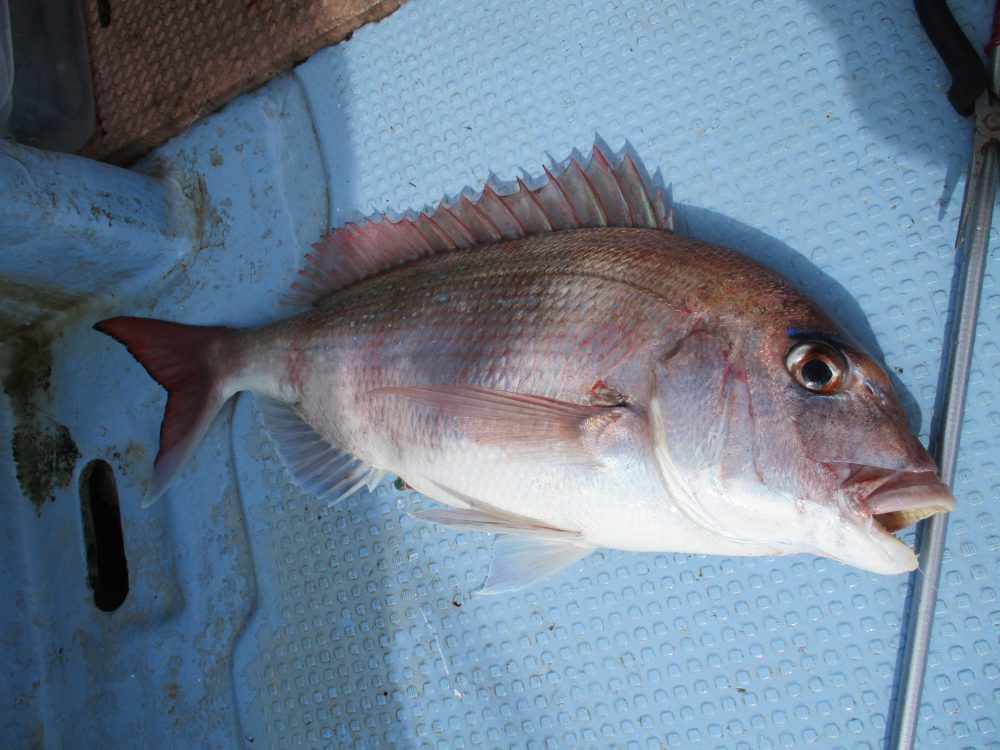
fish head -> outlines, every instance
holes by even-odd
[[[762,325],[738,337],[725,330],[704,330],[691,333],[657,365],[655,395],[650,405],[654,450],[660,475],[671,498],[692,521],[733,543],[746,545],[748,554],[815,553],[877,573],[902,573],[916,568],[916,554],[893,533],[935,513],[950,511],[956,504],[947,486],[939,480],[933,460],[912,433],[904,411],[887,374],[859,344],[821,317],[817,327]]]

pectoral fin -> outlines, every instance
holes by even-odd
[[[420,405],[435,414],[451,419],[470,440],[502,448],[510,457],[541,457],[547,460],[594,465],[600,463],[591,450],[592,438],[627,412],[627,407],[570,403],[536,395],[517,393],[466,385],[423,385],[404,387],[387,387],[368,391],[371,396],[391,398],[403,398]]]

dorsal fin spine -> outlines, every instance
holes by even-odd
[[[433,252],[433,247],[427,243],[423,236],[417,231],[412,222],[391,222],[385,222],[399,238],[401,243],[406,243],[410,250],[410,253],[414,258],[422,256]]]
[[[608,222],[608,217],[606,208],[598,192],[595,188],[593,181],[585,169],[580,168],[580,172],[589,191],[589,194],[597,211],[601,226],[606,226]]]
[[[456,211],[454,207],[449,207],[441,214],[447,216],[454,221],[457,227],[464,235],[462,239],[467,242],[469,247],[476,244],[476,237],[469,227],[462,218]]]
[[[446,238],[446,246],[458,247],[462,247],[466,245],[467,238],[463,236],[462,228],[455,223],[452,214],[446,207],[442,207],[442,209],[435,212],[428,217],[429,222]]]
[[[554,185],[558,191],[566,205],[569,212],[575,224],[580,224],[580,219],[574,205],[567,195],[565,190],[559,180],[557,180],[547,166],[543,166],[544,172],[550,183]]]
[[[636,218],[622,185],[616,173],[601,150],[595,145],[593,152],[593,162],[598,164],[601,171],[609,182],[613,184],[616,191],[615,197],[619,199],[619,207],[624,210],[624,221],[631,226],[636,226]]]
[[[469,200],[467,196],[463,195],[460,200],[462,206],[469,212],[477,216],[488,228],[495,241],[503,240],[503,236],[499,229],[488,215],[484,211],[480,209],[478,205]]]
[[[634,225],[639,224],[639,219],[635,212],[635,209],[627,198],[626,196],[625,189],[620,179],[616,173],[612,170],[611,174],[623,198],[623,200],[628,216],[628,222]]]
[[[421,214],[413,223],[415,227],[420,233],[425,242],[432,248],[441,247],[451,247],[451,238],[438,227],[431,217],[426,214]]]
[[[630,154],[626,154],[621,170],[629,176],[629,184],[638,189],[639,194],[637,208],[640,207],[643,213],[643,217],[641,223],[647,226],[658,226],[652,199],[646,187],[645,181],[641,177],[635,164]],[[636,201],[630,201],[630,208]]]
[[[526,233],[524,227],[524,225],[518,217],[503,200],[489,184],[484,191],[484,195],[487,189],[491,200],[496,205],[500,206],[514,222],[520,231],[519,237],[523,237]]]
[[[512,210],[506,201],[491,188],[490,187],[490,192],[497,202],[507,213],[518,227],[523,237],[526,232],[525,226],[521,220]]]
[[[672,229],[672,216],[668,216],[663,193],[661,190],[657,190],[654,197],[654,202],[656,221],[657,227],[661,229]]]
[[[553,231],[553,224],[551,219],[534,192],[529,189],[519,176],[517,180],[519,188],[536,206],[545,224],[545,231]]]

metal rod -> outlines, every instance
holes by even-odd
[[[931,453],[938,464],[942,481],[952,487],[954,480],[984,274],[998,176],[996,149],[991,146],[985,149],[984,160],[970,213],[970,227],[964,243],[964,256],[958,284],[955,313],[948,354],[948,366],[941,412],[931,444]],[[919,538],[920,567],[915,574],[895,712],[888,750],[909,750],[913,749],[928,654],[947,526],[947,515],[937,514],[921,523]]]

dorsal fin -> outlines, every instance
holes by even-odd
[[[367,219],[358,224],[347,224],[323,236],[306,257],[289,297],[292,303],[318,305],[332,293],[362,279],[431,254],[564,229],[611,226],[672,229],[672,217],[661,190],[654,190],[627,151],[614,156],[612,163],[596,144],[586,168],[576,155],[555,175],[546,167],[542,183],[533,189],[518,177],[513,190],[491,178],[475,201],[464,195],[450,204],[442,202],[434,211],[400,219]]]

